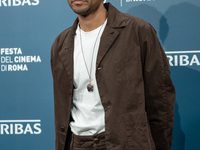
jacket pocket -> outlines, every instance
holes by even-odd
[[[132,113],[128,114],[123,117],[126,130],[127,138],[128,143],[130,150],[150,150],[154,150],[154,148],[152,149],[151,140],[151,135],[149,125],[147,121],[147,117],[145,112],[143,113]]]
[[[129,45],[127,45],[126,48],[124,48],[120,50],[116,50],[115,53],[115,69],[117,73],[118,78],[117,82],[123,83],[128,81],[128,82],[136,80],[143,80],[142,68],[141,63],[140,51],[140,47],[136,46],[132,46],[134,47],[134,49]]]

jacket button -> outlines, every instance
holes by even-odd
[[[65,127],[62,126],[60,129],[62,133],[63,132],[65,131]]]
[[[96,69],[99,70],[100,70],[104,67],[102,66],[101,66]]]
[[[97,144],[101,141],[97,138],[96,138],[93,140],[95,144]]]

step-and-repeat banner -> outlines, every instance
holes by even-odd
[[[55,145],[53,93],[51,72],[50,65],[50,52],[51,46],[54,40],[59,33],[72,25],[76,15],[69,7],[67,0],[0,0],[0,150],[54,150]],[[172,150],[198,150],[200,141],[200,45],[200,0],[106,0],[110,2],[121,11],[141,18],[151,23],[156,30],[161,43],[168,57],[171,70],[172,79],[175,85],[177,94],[176,103]]]

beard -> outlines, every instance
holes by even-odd
[[[82,16],[86,16],[90,14],[90,9],[91,8],[87,7],[80,9],[74,9],[71,7],[73,11],[77,14]]]
[[[84,3],[86,3],[82,5],[76,4],[76,5],[72,3],[69,3],[70,6],[73,11],[77,14],[81,16],[88,16],[88,15],[93,13],[96,12],[96,11],[99,7],[101,3],[101,0],[92,0],[92,2],[88,2],[88,0],[84,0]]]

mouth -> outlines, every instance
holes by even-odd
[[[85,0],[72,0],[72,3],[79,5],[84,3],[85,2],[87,1]]]

